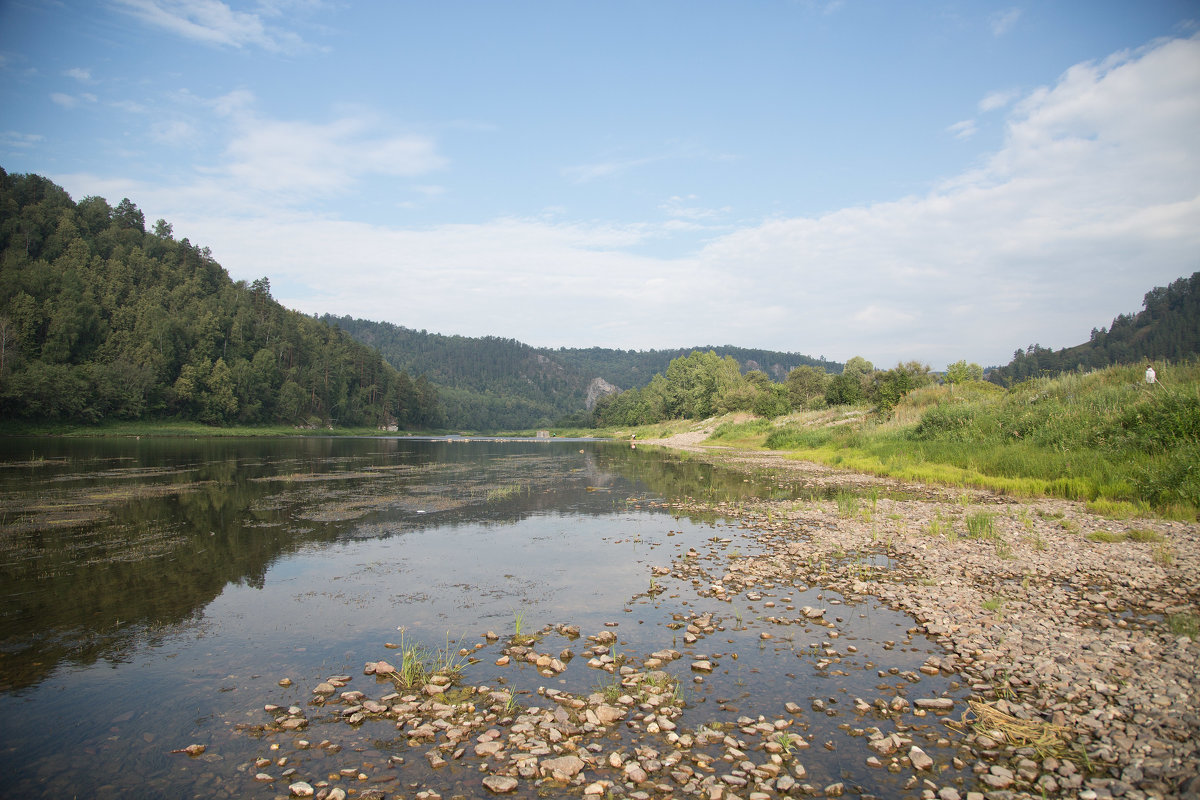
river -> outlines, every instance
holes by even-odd
[[[463,683],[503,685],[530,704],[549,688],[586,695],[607,677],[578,658],[551,679],[530,664],[495,666],[503,646],[482,636],[573,625],[588,634],[611,629],[632,659],[672,646],[687,656],[669,666],[681,686],[683,727],[781,714],[784,703],[841,702],[872,691],[885,669],[914,670],[931,651],[928,641],[905,634],[911,619],[873,604],[842,608],[837,617],[841,643],[855,643],[841,670],[815,666],[830,642],[823,627],[769,640],[760,621],[776,603],[720,602],[704,595],[702,583],[652,571],[691,557],[719,572],[728,556],[762,547],[731,519],[669,510],[665,502],[690,497],[714,504],[797,492],[665,452],[598,441],[478,441],[393,438],[198,439],[145,437],[138,439],[0,439],[0,797],[272,797],[300,777],[327,782],[335,762],[388,763],[393,777],[370,784],[378,797],[405,797],[424,791],[485,797],[476,763],[433,769],[385,726],[313,722],[303,740],[338,739],[337,758],[311,748],[290,758],[294,773],[256,781],[264,759],[280,774],[279,745],[290,752],[292,741],[263,735],[264,705],[307,704],[313,686],[332,675],[362,676],[364,664],[390,656],[401,639],[471,655],[462,672]],[[899,791],[889,774],[817,746],[804,756],[815,784],[848,781],[862,790]],[[779,609],[840,602],[817,585],[779,586]],[[802,725],[814,744],[847,735],[842,714],[819,714]],[[699,613],[716,614],[714,636],[685,646],[678,621]],[[711,657],[721,666],[701,681],[688,671],[689,658]],[[198,757],[175,752],[195,743],[206,748]]]

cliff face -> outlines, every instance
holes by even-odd
[[[596,377],[589,384],[585,400],[585,407],[589,412],[593,410],[598,399],[603,396],[615,393],[621,391],[618,387],[609,383],[602,378]]]

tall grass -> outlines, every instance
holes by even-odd
[[[1115,367],[1090,373],[1029,380],[1006,391],[992,386],[925,387],[906,396],[889,419],[876,419],[857,424],[819,427],[790,423],[773,428],[762,441],[765,448],[794,451],[796,456],[858,470],[913,480],[982,487],[1021,496],[1048,495],[1140,509],[1148,505],[1165,514],[1194,518],[1200,503],[1200,362],[1162,368],[1160,386],[1145,385],[1140,366]]]

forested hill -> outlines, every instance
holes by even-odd
[[[479,430],[514,429],[545,426],[573,418],[583,424],[589,387],[596,377],[623,390],[647,385],[656,373],[664,373],[672,360],[698,349],[715,351],[719,356],[732,355],[745,371],[759,369],[781,382],[792,368],[806,364],[839,372],[842,365],[798,354],[730,347],[683,348],[672,350],[628,351],[600,348],[535,348],[512,339],[493,337],[476,338],[428,333],[389,323],[326,315],[321,321],[338,326],[359,341],[379,349],[392,366],[426,377],[436,385],[451,426]]]
[[[1166,287],[1155,287],[1144,296],[1143,309],[1135,315],[1121,314],[1113,320],[1110,328],[1093,329],[1088,342],[1056,351],[1036,344],[1015,352],[1013,360],[1007,366],[990,369],[988,379],[1001,385],[1007,386],[1030,377],[1055,374],[1076,369],[1095,369],[1147,360],[1182,360],[1200,355],[1200,271],[1187,278],[1180,278]]]
[[[435,390],[424,378],[415,380],[389,366],[379,353],[311,317],[284,308],[271,297],[268,279],[235,283],[206,249],[173,237],[172,225],[161,219],[147,232],[143,213],[127,198],[114,208],[102,197],[86,197],[76,204],[64,189],[41,176],[10,174],[0,168],[0,416],[87,423],[111,419],[190,419],[212,424],[257,423],[373,425],[395,422],[402,427],[423,428],[443,423]]]

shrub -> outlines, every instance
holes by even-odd
[[[914,437],[920,439],[948,438],[955,439],[963,438],[972,425],[974,417],[974,410],[967,405],[946,403],[931,407],[923,415],[914,432]]]

